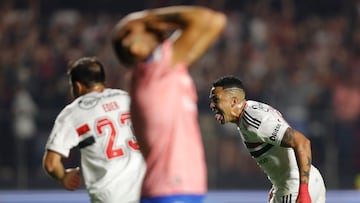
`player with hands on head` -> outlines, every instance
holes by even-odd
[[[127,92],[119,89],[106,88],[105,83],[105,72],[102,63],[95,57],[83,57],[68,65],[68,73],[71,92],[75,99],[63,109],[57,117],[54,125],[45,147],[45,151],[43,161],[43,166],[46,172],[56,180],[60,181],[64,188],[68,190],[74,190],[80,187],[82,175],[92,203],[100,203],[139,202],[141,185],[146,168],[145,162],[132,131],[130,112],[130,98]],[[61,159],[69,156],[70,150],[76,147],[80,149],[81,157],[81,176],[80,173],[80,168],[65,169]]]
[[[224,76],[214,81],[211,88],[209,97],[211,110],[215,113],[215,117],[221,124],[232,123],[236,125],[245,146],[258,165],[266,174],[273,185],[269,195],[269,203],[325,203],[325,197],[326,189],[321,175],[317,168],[312,165],[311,144],[309,139],[305,137],[302,133],[291,127],[282,116],[280,112],[268,105],[261,102],[245,99],[245,90],[242,81],[234,76]]]
[[[189,6],[173,6],[140,11],[128,14],[115,26],[112,39],[114,50],[119,60],[128,67],[132,68],[132,74],[130,83],[131,111],[135,134],[146,160],[147,168],[142,189],[142,203],[169,203],[175,202],[194,203],[201,202],[207,190],[207,175],[203,143],[198,122],[197,99],[196,90],[188,69],[213,44],[220,35],[226,24],[226,18],[224,14],[205,7]]]

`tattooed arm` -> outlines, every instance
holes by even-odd
[[[310,173],[311,161],[312,163],[311,147],[310,140],[306,138],[303,134],[296,130],[291,128],[288,128],[285,133],[282,140],[281,145],[283,147],[290,147],[294,149],[295,154],[299,170],[300,181],[299,190],[299,194],[297,198],[297,202],[311,202],[308,190],[309,177]]]
[[[285,133],[282,140],[281,145],[281,146],[286,147],[290,147],[294,149],[300,174],[300,183],[308,183],[309,179],[309,175],[312,158],[311,160],[311,150],[310,141],[301,133],[291,128],[288,128]]]

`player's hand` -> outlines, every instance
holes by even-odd
[[[311,200],[310,195],[308,189],[308,184],[300,184],[298,197],[297,198],[296,203],[311,203]]]
[[[67,169],[65,171],[65,175],[61,182],[65,189],[70,190],[74,190],[80,187],[81,183],[80,169],[78,166],[77,168],[73,168]]]

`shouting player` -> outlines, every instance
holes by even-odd
[[[130,95],[132,99],[131,111],[135,134],[145,157],[148,169],[145,176],[142,191],[142,203],[168,203],[177,202],[190,203],[201,202],[207,190],[207,176],[203,145],[198,122],[197,99],[195,87],[187,68],[205,52],[216,40],[225,26],[226,19],[223,14],[207,8],[186,6],[174,6],[136,12],[126,16],[116,25],[113,36],[113,44],[116,54],[121,62],[129,67],[133,67],[132,74]]]
[[[141,185],[145,171],[145,162],[133,134],[130,119],[130,99],[127,92],[117,89],[106,88],[104,84],[105,80],[105,75],[103,66],[97,58],[93,57],[85,57],[79,59],[69,65],[68,75],[72,93],[76,99],[62,110],[56,119],[54,126],[47,142],[43,162],[44,167],[47,173],[62,184],[63,187],[68,190],[75,190],[81,185],[80,168],[65,169],[61,161],[62,157],[68,157],[70,150],[75,147],[79,147],[81,154],[81,173],[84,178],[85,185],[90,196],[91,202],[102,203],[139,202]]]
[[[300,132],[290,127],[283,117],[277,110],[266,104],[257,101],[245,100],[245,91],[242,82],[237,78],[233,76],[225,76],[215,81],[210,92],[210,108],[215,114],[215,118],[222,124],[229,122],[236,124],[240,133],[240,135],[247,149],[251,155],[266,174],[273,185],[269,195],[269,203],[325,203],[325,186],[321,175],[318,170],[311,163],[312,159],[310,141]]]

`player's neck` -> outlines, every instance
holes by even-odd
[[[90,88],[88,88],[84,89],[83,94],[81,95],[87,94],[93,92],[100,92],[104,91],[105,87],[103,84],[97,84],[95,85]]]
[[[105,87],[105,86],[101,84],[97,84],[95,85],[91,88],[89,92],[100,92],[104,91]]]
[[[241,106],[239,110],[240,111],[238,115],[239,115],[237,119],[237,125],[239,125],[240,121],[241,118],[244,112],[245,108],[247,105],[246,100],[244,100],[241,102]]]

